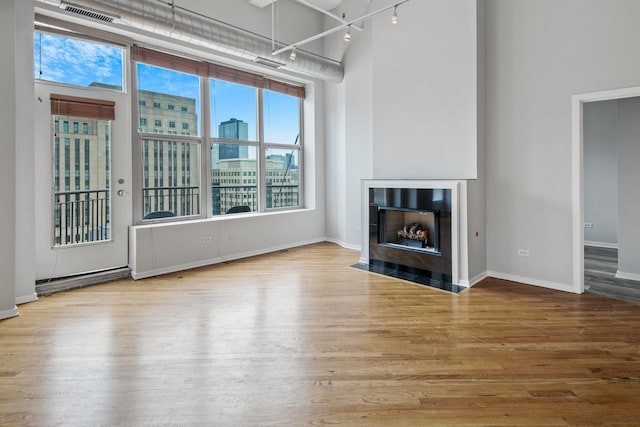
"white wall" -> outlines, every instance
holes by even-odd
[[[467,215],[468,227],[467,231],[468,247],[468,278],[472,286],[487,275],[487,262],[486,245],[487,241],[486,226],[486,146],[486,66],[485,58],[486,52],[485,27],[485,3],[481,0],[477,5],[477,58],[478,62],[477,71],[477,121],[478,125],[477,136],[477,179],[468,181],[467,189],[468,207]]]
[[[426,1],[412,1],[401,6],[398,10],[400,21],[397,25],[389,24],[391,13],[381,14],[375,18],[372,47],[373,69],[373,170],[375,179],[413,178],[418,179],[454,179],[477,178],[477,116],[476,83],[477,67],[476,0],[430,0]],[[389,4],[379,0],[376,4]]]
[[[33,105],[35,101],[33,79],[24,77],[33,75],[33,29],[32,24],[34,15],[33,0],[16,1],[16,8],[18,23],[16,27],[17,42],[16,69],[19,77],[15,82],[17,94],[15,108],[17,114],[16,121],[16,178],[17,182],[16,203],[15,207],[16,211],[16,300],[18,304],[36,300],[37,296],[35,292],[35,273],[33,266],[35,251],[35,211],[34,207],[35,181],[34,160],[35,156],[34,135],[34,109]]]
[[[325,124],[327,137],[326,151],[327,157],[327,235],[330,240],[335,241],[347,247],[360,248],[360,217],[361,203],[360,192],[362,179],[372,178],[372,116],[373,106],[371,45],[372,41],[372,29],[370,20],[359,24],[365,31],[351,30],[352,39],[348,44],[343,40],[344,32],[340,31],[325,39],[325,55],[342,59],[345,65],[345,75],[342,84],[325,84],[326,102],[326,120]],[[367,8],[353,2],[344,2],[333,12],[339,15],[344,14],[348,20],[361,16],[373,10],[371,5]],[[337,26],[337,21],[328,17],[325,21],[325,28],[331,28]]]
[[[33,94],[32,85],[31,91],[25,90],[31,81],[23,82],[24,76],[32,74],[32,63],[29,58],[33,48],[22,29],[32,29],[32,5],[22,0],[2,0],[0,4],[0,52],[4,60],[0,62],[0,92],[3,96],[3,102],[0,108],[0,127],[3,131],[3,137],[1,141],[3,154],[0,158],[0,199],[4,201],[0,207],[0,261],[0,319],[17,315],[16,300],[17,292],[29,294],[29,290],[24,282],[29,280],[28,257],[33,250],[33,234],[25,231],[28,226],[23,219],[32,216],[32,190],[29,186],[33,179],[28,157],[32,149],[32,138],[30,132],[22,128],[28,120]],[[30,145],[31,149],[19,146],[22,144]],[[22,210],[31,208],[31,212]]]
[[[153,226],[145,225],[132,227],[130,231],[130,253],[132,276],[136,279],[232,260],[323,241],[324,225],[322,216],[316,211],[292,212],[280,214],[267,214],[259,216],[239,215],[232,220],[226,219],[213,219],[194,221],[182,224],[169,223]],[[202,240],[210,237],[208,243]]]
[[[640,85],[640,56],[635,54],[640,33],[637,18],[640,14],[640,2],[633,0],[520,0],[487,0],[487,99],[488,267],[496,275],[566,290],[573,290],[572,250],[571,121],[571,95]],[[528,249],[530,257],[518,256],[518,249]]]
[[[640,227],[637,222],[640,217],[640,170],[639,166],[640,154],[640,98],[636,97],[618,100],[617,140],[618,156],[618,187],[619,191],[618,204],[619,247],[618,254],[618,268],[617,277],[640,280]]]
[[[583,136],[584,158],[583,170],[584,178],[584,213],[585,223],[593,223],[593,228],[584,228],[584,239],[586,244],[611,247],[616,247],[618,243],[618,158],[616,146],[617,106],[617,100],[585,103],[583,107],[583,119],[584,127]]]

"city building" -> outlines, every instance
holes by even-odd
[[[248,123],[235,118],[231,118],[228,120],[220,123],[218,127],[218,134],[219,138],[223,139],[234,140],[241,140],[245,141],[249,140],[248,133]],[[222,157],[222,153],[220,158],[234,158],[232,157]]]
[[[143,175],[143,218],[152,219],[164,216],[187,216],[199,214],[200,168],[198,151],[200,147],[187,141],[179,140],[180,136],[196,135],[198,131],[198,119],[195,99],[191,98],[166,94],[152,91],[140,90],[138,94],[139,116],[139,132],[143,134],[157,134],[158,138],[147,138],[142,141]],[[165,137],[164,135],[175,135],[176,138]]]
[[[54,220],[53,237],[54,245],[62,245],[110,239],[110,186],[111,182],[110,171],[110,121],[70,116],[53,116],[53,154]]]
[[[238,206],[247,206],[252,211],[258,211],[257,167],[255,160],[237,158],[220,160],[217,168],[212,169],[212,197],[214,214],[223,214]],[[276,208],[298,206],[300,202],[299,193],[299,174],[297,169],[287,165],[287,156],[276,156],[266,158],[266,208]]]

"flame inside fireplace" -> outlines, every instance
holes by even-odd
[[[397,231],[398,243],[409,246],[418,247],[422,248],[427,247],[428,237],[428,233],[426,228],[422,224],[415,222],[407,224],[402,229]]]

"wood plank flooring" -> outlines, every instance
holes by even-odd
[[[358,261],[359,253],[326,243],[139,281],[126,280],[60,293],[20,307],[21,316],[0,322],[0,426],[316,426],[545,425],[640,425],[640,304],[593,295],[574,295],[491,278],[457,295],[348,267]]]
[[[621,279],[615,277],[617,270],[618,256],[617,249],[586,246],[584,248],[584,270],[585,292],[640,302],[640,282],[631,280]]]

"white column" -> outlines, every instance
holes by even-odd
[[[0,63],[0,92],[4,101],[0,104],[0,127],[2,134],[0,141],[0,149],[3,153],[0,157],[0,216],[0,270],[0,319],[11,317],[18,314],[15,302],[15,246],[16,238],[15,233],[16,169],[15,160],[17,129],[17,124],[15,107],[16,101],[16,91],[15,84],[17,75],[15,62],[17,45],[17,36],[16,29],[20,24],[15,18],[17,5],[20,0],[0,0],[0,55],[3,59]]]
[[[34,67],[33,40],[34,0],[15,0],[15,9],[16,59],[15,63],[16,77],[15,81],[16,99],[15,105],[16,123],[16,200],[15,204],[16,216],[15,231],[16,235],[15,250],[16,263],[15,282],[16,303],[20,304],[36,300],[34,259],[35,259],[35,176],[34,165],[35,152],[34,131],[34,86],[32,77]]]

